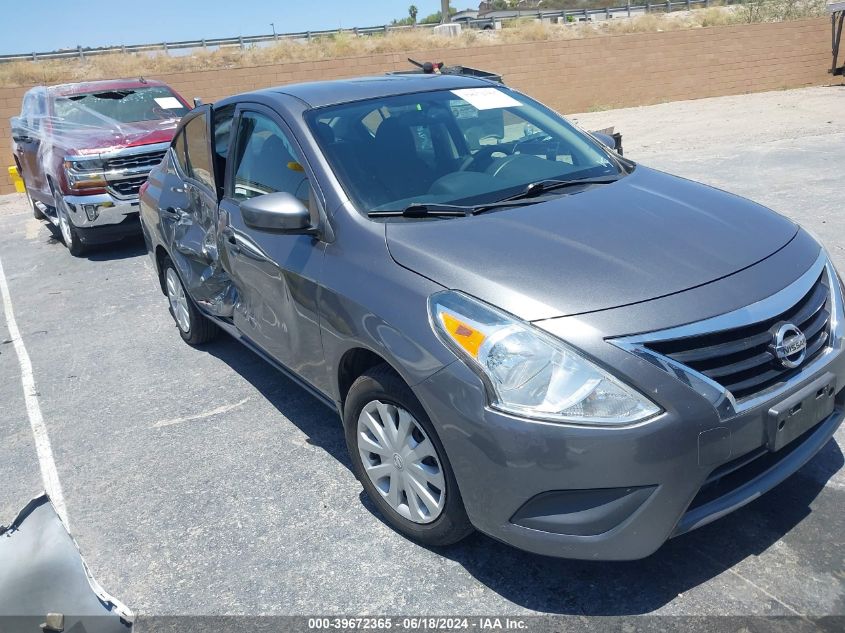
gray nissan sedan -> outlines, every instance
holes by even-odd
[[[387,522],[402,534],[429,547],[454,543],[476,529],[518,548],[563,558],[634,559],[649,555],[668,539],[702,526],[748,503],[795,472],[827,443],[842,421],[845,398],[842,285],[825,251],[814,238],[788,219],[743,198],[633,163],[525,94],[485,80],[447,75],[397,75],[284,86],[231,97],[185,115],[169,150],[140,192],[143,233],[180,335],[190,345],[206,344],[223,330],[293,378],[340,414],[355,474]]]

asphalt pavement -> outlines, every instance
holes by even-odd
[[[227,336],[199,351],[181,342],[140,239],[96,250],[83,258],[72,258],[44,223],[32,218],[21,195],[0,197],[0,254],[17,322],[32,365],[38,400],[64,494],[71,528],[96,579],[138,614],[384,614],[767,615],[802,616],[845,615],[845,468],[843,430],[798,474],[740,511],[670,542],[647,560],[621,563],[562,561],[523,553],[478,534],[458,545],[433,552],[407,541],[384,524],[352,475],[338,416]],[[581,125],[593,129],[614,125],[623,133],[626,155],[648,165],[744,194],[799,221],[821,237],[839,269],[845,271],[845,88],[830,87],[723,98],[575,115]],[[42,488],[38,457],[22,388],[20,366],[4,319],[0,316],[0,524],[6,521]]]

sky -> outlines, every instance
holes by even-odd
[[[265,34],[271,33],[271,22],[278,33],[381,25],[408,15],[408,6],[413,3],[418,7],[418,19],[440,9],[440,0],[298,0],[108,0],[28,0],[26,19],[37,23],[31,26],[21,24],[22,11],[8,7],[0,24],[0,54],[46,52],[63,48],[152,43]],[[477,6],[477,0],[470,0],[464,4]]]

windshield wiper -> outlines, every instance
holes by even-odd
[[[368,212],[368,217],[405,217],[412,218],[435,217],[463,217],[475,215],[491,208],[525,206],[542,202],[533,198],[529,200],[505,200],[469,206],[437,203],[414,203],[402,209],[388,210],[376,210]]]
[[[545,201],[545,199],[537,199],[542,193],[577,185],[602,184],[610,184],[617,181],[622,176],[605,176],[598,177],[563,180],[547,180],[531,183],[520,193],[502,200],[478,205],[460,205],[437,203],[414,203],[402,209],[376,210],[368,212],[368,217],[405,217],[412,218],[435,217],[458,217],[475,215],[494,208],[525,206]]]
[[[610,184],[618,181],[621,176],[607,176],[575,179],[563,180],[544,180],[531,183],[520,193],[505,199],[503,201],[512,201],[533,198],[539,195],[550,191],[579,185],[596,184]]]

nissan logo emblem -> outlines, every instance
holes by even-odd
[[[786,323],[779,326],[773,334],[773,340],[770,348],[776,359],[784,368],[796,368],[804,361],[806,354],[806,338],[800,329],[792,323]]]

